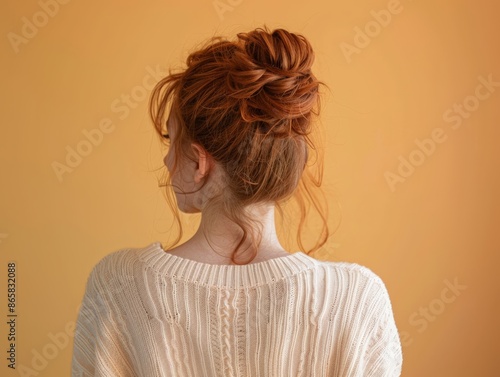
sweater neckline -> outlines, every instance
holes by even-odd
[[[275,282],[313,268],[318,261],[301,251],[294,252],[289,255],[271,259],[265,261],[244,265],[222,265],[210,264],[193,260],[170,254],[163,249],[160,242],[155,242],[144,248],[140,258],[152,269],[163,276],[207,286],[230,288],[234,289],[257,286]]]

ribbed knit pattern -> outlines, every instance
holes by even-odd
[[[380,278],[367,268],[353,263],[319,261],[302,252],[249,265],[211,265],[179,257],[164,251],[156,241],[145,248],[124,249],[109,254],[97,263],[90,274],[78,316],[73,345],[72,376],[133,377],[212,377],[219,376],[286,377],[361,376],[400,376],[402,363],[401,345],[387,289]]]

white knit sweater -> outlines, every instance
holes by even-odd
[[[382,280],[369,269],[353,263],[319,261],[302,252],[249,265],[211,265],[175,256],[164,251],[158,241],[144,248],[124,249],[109,254],[96,264],[90,274],[78,316],[73,347],[72,376],[139,377],[180,376],[192,377],[239,376],[271,377],[294,376],[400,376],[402,364],[401,346],[388,293]]]

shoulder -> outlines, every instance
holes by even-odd
[[[137,274],[137,271],[140,271],[143,263],[143,255],[151,251],[154,244],[152,244],[145,247],[125,248],[118,249],[107,254],[102,257],[96,262],[92,268],[87,281],[87,286],[96,285],[104,285],[111,286],[114,284],[120,284],[127,280],[133,280]]]
[[[318,265],[322,266],[325,273],[335,277],[338,280],[344,281],[349,283],[351,288],[358,287],[375,286],[381,289],[385,289],[385,285],[381,277],[369,268],[360,264],[349,262],[343,262],[323,261],[317,260]]]
[[[317,265],[321,267],[324,284],[330,293],[335,297],[335,301],[339,304],[356,307],[360,315],[373,314],[372,310],[380,314],[385,313],[388,315],[392,312],[392,305],[387,288],[381,277],[368,267],[356,263],[344,262],[318,261]]]
[[[92,270],[99,271],[114,269],[113,270],[127,268],[126,267],[142,261],[143,255],[150,252],[155,244],[154,243],[144,247],[126,248],[122,248],[111,252],[102,257],[97,261]]]
[[[371,340],[367,344],[371,346],[379,342],[386,342],[400,347],[397,329],[395,324],[393,306],[386,286],[381,277],[369,268],[359,264],[346,262],[323,262],[328,272],[336,277],[330,285],[335,297],[336,306],[332,309],[333,316],[341,313],[345,315],[345,320],[350,323],[346,327],[355,326],[357,334],[363,338]]]

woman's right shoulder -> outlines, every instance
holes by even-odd
[[[335,274],[347,278],[355,278],[364,279],[372,281],[376,281],[380,283],[383,283],[380,277],[373,270],[366,266],[355,262],[341,261],[335,261],[323,260],[315,259],[316,264],[321,267],[326,271],[331,274]]]
[[[371,269],[361,264],[352,262],[342,261],[333,261],[317,260],[317,265],[319,269],[323,271],[325,280],[326,278],[329,282],[331,287],[343,290],[350,293],[357,291],[361,294],[364,292],[370,291],[372,295],[379,296],[384,296],[388,297],[387,287],[381,277]]]

